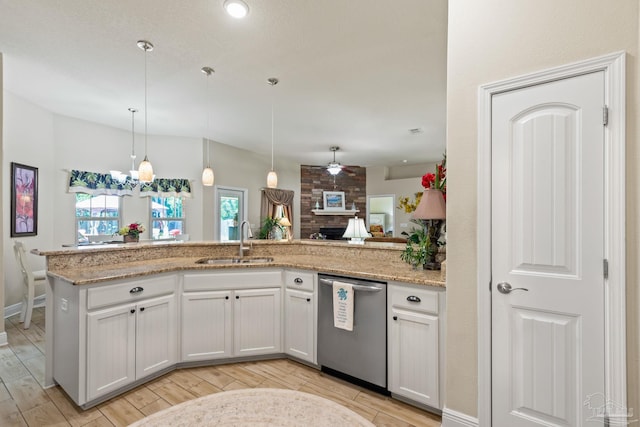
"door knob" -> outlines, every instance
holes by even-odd
[[[518,290],[528,291],[528,289],[526,288],[512,288],[511,284],[507,282],[501,282],[497,284],[497,288],[499,292],[504,294],[508,294],[513,291]]]

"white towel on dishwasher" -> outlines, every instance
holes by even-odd
[[[353,331],[354,294],[352,284],[333,280],[333,303],[334,327],[350,331]]]

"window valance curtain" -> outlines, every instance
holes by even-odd
[[[283,205],[284,209],[284,213],[291,223],[293,228],[293,207],[294,191],[268,188],[262,188],[261,207],[260,214],[261,224],[266,217],[273,217],[276,213],[276,209],[278,205]]]
[[[71,170],[69,180],[68,193],[85,193],[93,195],[102,195],[131,196],[137,184],[128,177],[124,182],[119,182],[112,178],[111,174],[105,174],[93,172],[75,170]]]
[[[150,183],[140,183],[140,197],[180,197],[191,198],[191,189],[189,179],[178,179],[158,178]]]

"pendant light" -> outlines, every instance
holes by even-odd
[[[267,188],[276,188],[278,179],[276,173],[274,169],[274,106],[273,97],[272,95],[271,110],[271,169],[267,177]],[[270,78],[266,80],[273,87],[280,81],[276,78]]]
[[[206,136],[204,139],[207,145],[207,165],[202,174],[202,184],[205,186],[213,186],[214,182],[214,173],[210,165],[210,141]],[[210,103],[211,97],[209,93],[209,78],[215,71],[210,67],[205,66],[201,70],[207,77],[207,90],[206,92],[209,98]],[[210,133],[210,113],[211,109],[209,105],[207,116],[207,137]]]
[[[337,146],[333,146],[329,148],[333,153],[333,161],[328,164],[327,166],[327,170],[330,174],[334,176],[338,174],[342,171],[342,167],[340,163],[336,162],[336,152],[341,148]]]
[[[132,180],[137,181],[138,179],[138,171],[135,167],[135,161],[136,157],[135,150],[135,113],[139,111],[134,108],[130,108],[127,110],[131,112],[132,122],[132,127],[131,125],[132,133],[132,139],[131,156],[130,154],[131,160],[131,167],[130,174]]]
[[[140,164],[138,169],[139,181],[145,183],[152,182],[154,178],[153,169],[152,165],[148,159],[147,153],[148,143],[148,120],[147,97],[147,53],[153,50],[153,44],[145,40],[141,40],[137,42],[137,46],[145,52],[145,80],[144,101],[145,123],[145,155],[144,159]]]

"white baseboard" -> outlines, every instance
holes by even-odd
[[[4,308],[4,317],[5,319],[20,313],[22,306],[22,302],[20,302]],[[46,295],[42,294],[34,298],[34,307],[45,306],[45,299]]]
[[[455,411],[445,407],[442,412],[442,427],[479,427],[478,419],[467,415],[463,413]]]

